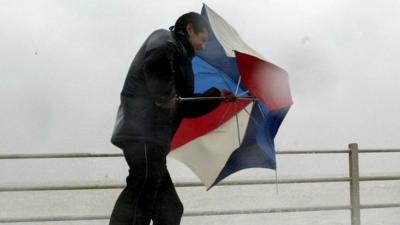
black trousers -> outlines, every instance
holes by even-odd
[[[149,225],[152,219],[154,225],[179,225],[183,212],[183,206],[180,200],[173,184],[166,165],[166,157],[168,149],[157,144],[149,143],[124,143],[122,146],[125,158],[129,166],[129,174],[126,180],[127,185],[121,193],[117,200],[111,215],[110,225]]]

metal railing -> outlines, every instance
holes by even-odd
[[[278,213],[300,212],[319,211],[346,210],[351,210],[351,225],[361,225],[361,209],[366,209],[389,208],[400,207],[400,203],[374,204],[370,204],[360,205],[360,181],[377,181],[400,180],[400,176],[379,176],[359,177],[359,153],[400,153],[400,149],[377,149],[359,150],[357,143],[349,144],[349,150],[331,150],[327,151],[319,150],[297,151],[278,151],[277,154],[349,154],[349,177],[328,177],[314,178],[292,179],[280,179],[279,184],[304,183],[346,182],[350,182],[350,205],[344,205],[321,206],[309,207],[283,208],[236,210],[204,211],[186,212],[183,215],[187,217],[200,216],[228,215],[249,214]],[[54,185],[38,186],[0,187],[0,192],[37,191],[79,190],[102,189],[119,189],[124,187],[124,184],[93,184],[91,185]],[[122,157],[123,153],[105,153],[101,154],[81,153],[70,153],[68,154],[16,154],[0,155],[0,159],[32,159],[55,158],[80,158],[103,157]],[[10,218],[0,218],[0,223],[35,222],[64,221],[91,220],[104,220],[109,219],[109,215],[89,215],[85,216],[60,216],[38,217]],[[251,180],[247,181],[230,181],[222,182],[217,186],[238,185],[258,185],[275,184],[277,180]],[[204,186],[199,182],[179,182],[174,184],[177,187],[189,187]]]

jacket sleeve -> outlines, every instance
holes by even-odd
[[[205,101],[194,101],[182,102],[180,103],[184,113],[184,117],[189,118],[193,118],[201,116],[206,114],[212,111],[217,108],[220,104],[222,100],[209,100]],[[221,95],[220,91],[217,88],[213,87],[201,94],[194,94],[193,98],[194,97],[217,97]]]
[[[175,96],[174,79],[174,57],[176,49],[171,42],[166,44],[152,49],[146,52],[144,62],[144,73],[146,81],[146,86],[148,91],[151,98],[154,102],[163,103],[168,101]]]

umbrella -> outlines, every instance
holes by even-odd
[[[228,176],[238,171],[249,168],[265,168],[276,169],[276,163],[274,139],[280,126],[292,103],[287,74],[284,70],[269,62],[260,54],[247,45],[231,25],[204,3],[201,15],[209,22],[211,29],[207,46],[198,56],[194,57],[192,63],[195,76],[195,92],[203,92],[212,86],[231,90],[242,99],[232,103],[222,103],[218,108],[204,116],[192,119],[184,119],[174,137],[172,142],[172,146],[169,156],[186,164],[199,178],[205,186],[209,189]]]

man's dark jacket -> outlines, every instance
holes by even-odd
[[[175,96],[185,97],[206,96],[220,96],[219,90],[213,87],[209,89],[203,94],[194,94],[194,78],[191,61],[194,55],[194,50],[183,33],[165,30],[157,30],[150,35],[142,46],[132,62],[121,93],[121,100],[111,141],[114,144],[121,147],[121,143],[130,141],[139,142],[146,142],[157,143],[169,147],[174,134],[183,118],[191,118],[201,116],[215,109],[220,103],[220,101],[210,101],[182,102],[178,103],[174,109],[165,109],[156,105],[156,103],[165,103]]]

